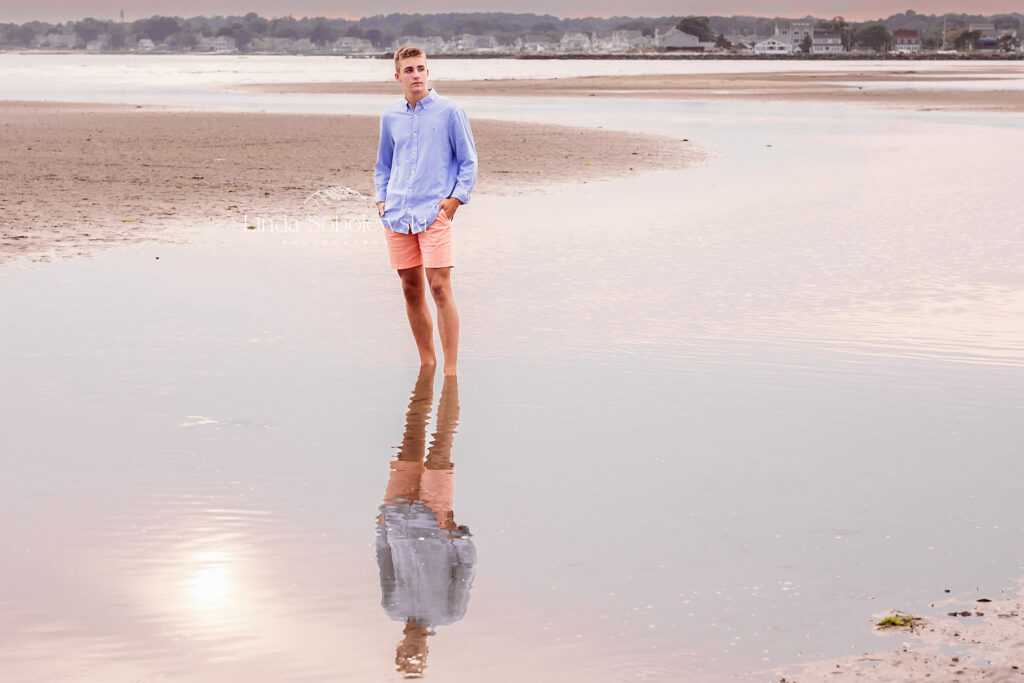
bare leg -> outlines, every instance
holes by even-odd
[[[444,375],[456,375],[459,335],[459,318],[451,287],[450,275],[451,267],[445,268],[426,268],[426,274],[432,295],[437,307],[438,327],[444,358]]]
[[[397,456],[397,460],[423,463],[426,452],[426,430],[432,407],[435,366],[427,366],[420,369],[413,391],[410,397],[402,442]]]
[[[454,492],[454,466],[451,460],[451,453],[460,413],[457,376],[452,375],[445,376],[437,416],[437,430],[434,434],[425,462],[426,469],[421,476],[419,496],[433,512],[440,528],[450,531],[457,529],[452,508]]]
[[[420,358],[421,366],[436,365],[436,359],[433,341],[433,324],[425,296],[425,286],[422,267],[418,266],[411,268],[398,270],[406,305],[407,315]]]
[[[436,366],[426,366],[421,368],[407,409],[403,438],[396,459],[390,462],[390,472],[384,497],[384,505],[394,505],[398,502],[411,503],[421,499],[421,480],[424,469],[424,459],[426,448],[426,429],[432,407],[434,372]]]

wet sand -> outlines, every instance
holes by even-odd
[[[53,257],[85,255],[97,248],[146,240],[180,241],[203,226],[241,220],[246,215],[299,211],[310,194],[326,188],[347,187],[371,198],[379,123],[377,117],[249,113],[203,112],[126,105],[0,102],[0,143],[6,154],[0,176],[6,191],[0,195],[0,209],[5,217],[0,238],[0,264],[15,259],[45,260]],[[472,121],[481,164],[476,194],[515,194],[566,183],[578,183],[636,175],[648,170],[682,168],[701,162],[704,154],[696,144],[675,138],[561,126],[478,120]]]
[[[782,677],[789,683],[805,683],[823,681],[869,680],[878,683],[897,683],[920,680],[993,681],[1024,681],[1024,598],[1019,595],[1009,598],[990,598],[982,596],[960,597],[932,603],[942,616],[920,616],[894,611],[876,615],[876,623],[887,617],[914,617],[915,621],[908,627],[890,627],[878,630],[880,635],[892,640],[892,649],[881,648],[877,651],[817,662],[806,667],[801,673]]]
[[[735,98],[752,100],[837,102],[887,107],[1016,112],[1024,111],[1024,90],[1001,90],[999,78],[985,79],[992,88],[976,91],[951,90],[927,91],[908,89],[884,90],[865,90],[857,86],[839,85],[839,81],[857,81],[871,83],[910,83],[935,81],[976,81],[980,79],[964,76],[962,71],[917,71],[908,69],[884,73],[856,71],[716,74],[687,74],[624,76],[600,76],[573,78],[436,81],[437,91],[453,96],[494,96],[623,97],[692,100]],[[394,92],[393,82],[376,83],[355,82],[331,83],[259,84],[237,87],[243,90],[283,93],[386,94]],[[1015,66],[1001,69],[1010,77],[1024,73],[1024,68]]]

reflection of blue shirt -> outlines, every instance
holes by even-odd
[[[477,155],[469,123],[464,111],[451,100],[440,96],[432,90],[412,108],[404,98],[384,111],[381,120],[379,149],[374,171],[376,191],[375,202],[385,202],[385,213],[381,220],[386,227],[400,233],[416,233],[425,230],[436,218],[441,200],[452,196],[467,204],[477,176]]]
[[[476,572],[476,550],[466,527],[451,531],[440,528],[433,512],[422,503],[381,505],[384,522],[378,523],[376,543],[382,594],[382,606],[391,618],[403,622],[413,618],[421,625],[430,627],[454,623],[463,617],[467,608],[471,586]]]

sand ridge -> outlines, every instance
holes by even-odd
[[[5,190],[1,195],[0,264],[13,259],[44,260],[53,256],[80,256],[100,247],[157,239],[181,240],[182,230],[237,221],[240,226],[245,216],[301,210],[305,201],[320,189],[343,187],[371,199],[379,128],[378,116],[364,116],[197,111],[150,106],[37,102],[0,102],[0,144],[6,153],[0,171]],[[504,194],[530,192],[567,183],[580,183],[635,175],[654,169],[682,169],[702,162],[706,154],[697,144],[679,139],[590,128],[482,120],[472,120],[481,168],[475,194]]]

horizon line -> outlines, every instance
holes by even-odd
[[[853,22],[883,22],[887,17],[856,19],[837,14],[830,17],[807,14],[796,16],[745,14],[683,14],[655,16],[604,15],[594,14],[579,16],[562,16],[551,14],[539,14],[535,12],[514,12],[493,11],[489,12],[433,12],[429,13],[393,12],[388,15],[382,14],[367,15],[355,18],[340,14],[334,15],[320,14],[312,16],[305,14],[297,17],[295,13],[278,15],[256,15],[263,19],[272,20],[288,17],[295,20],[336,19],[353,22],[357,22],[374,17],[384,17],[392,15],[419,15],[425,17],[447,14],[451,15],[468,14],[491,14],[530,15],[540,17],[551,16],[559,20],[612,19],[634,20],[697,17],[719,17],[723,18],[748,17],[759,19],[826,19],[840,17]],[[198,14],[188,17],[176,15],[152,14],[129,20],[125,19],[122,23],[129,23],[158,16],[165,16],[186,20],[198,18],[242,18],[252,12],[244,14]],[[927,17],[974,16],[992,17],[1001,15],[1014,16],[1024,16],[1024,12],[997,12],[993,14],[961,12],[952,12],[924,14],[911,9],[918,15]],[[76,22],[91,18],[100,21],[123,21],[118,17],[102,19],[93,15],[54,22],[36,19],[19,22],[7,22],[0,18],[0,23],[59,23]],[[907,10],[889,16],[906,15]]]

